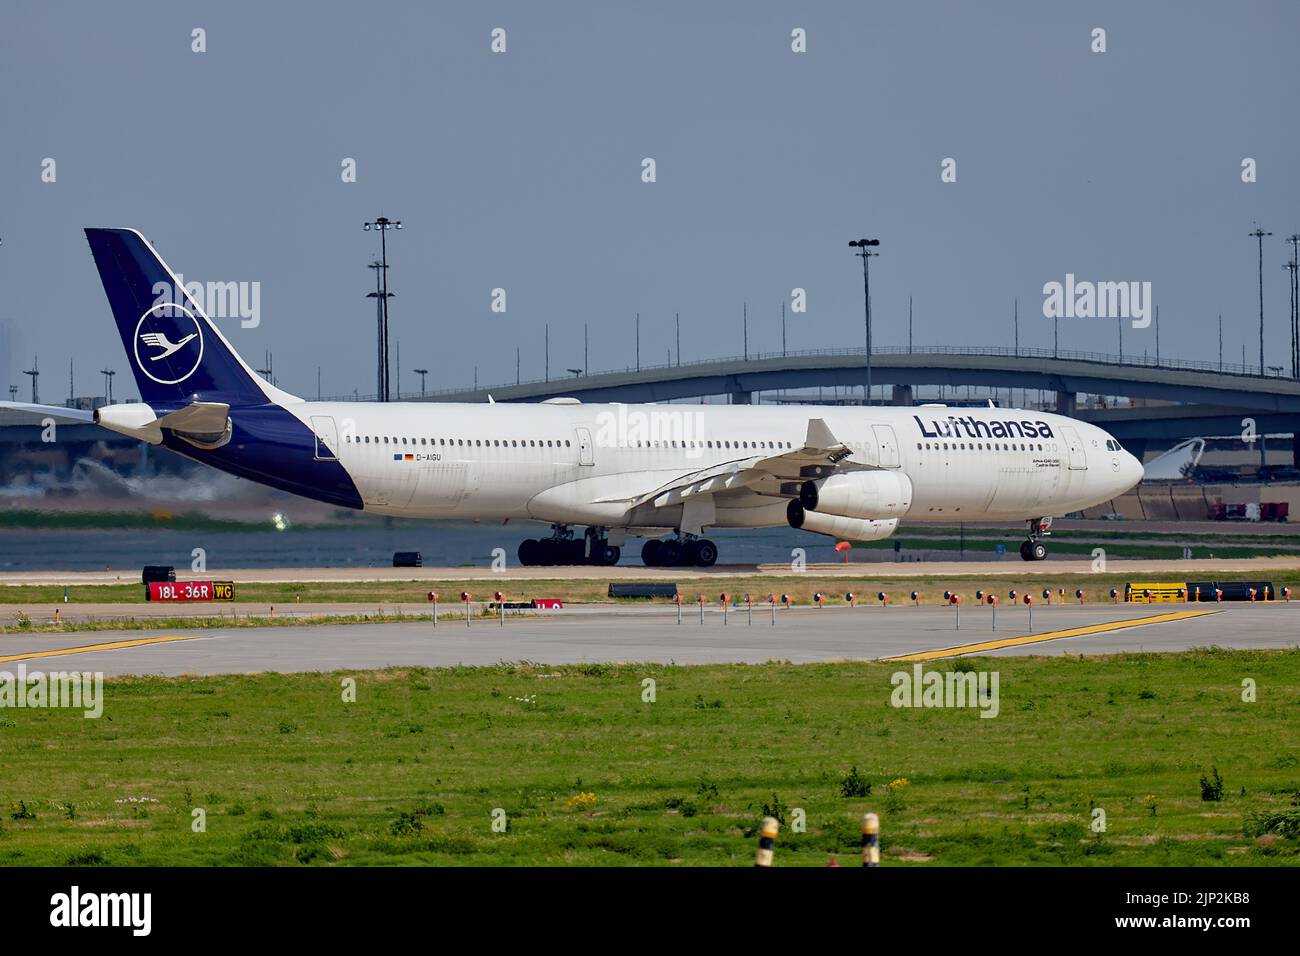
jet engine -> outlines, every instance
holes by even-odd
[[[864,519],[884,519],[901,517],[910,508],[912,496],[912,483],[906,474],[896,471],[852,471],[805,482],[800,489],[799,502],[806,511]]]
[[[872,520],[809,511],[797,500],[791,500],[787,507],[787,518],[791,527],[841,539],[861,541],[880,540],[892,535],[898,524],[898,519]]]

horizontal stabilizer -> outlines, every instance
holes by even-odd
[[[94,421],[94,415],[91,411],[60,406],[0,401],[0,412],[10,412],[25,416],[29,415],[54,418],[54,419],[82,423],[90,423]]]

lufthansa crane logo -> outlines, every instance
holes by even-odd
[[[142,314],[135,330],[134,353],[136,365],[146,377],[159,384],[168,385],[181,383],[194,374],[202,359],[204,348],[202,329],[194,314],[185,307],[175,303],[158,303]]]

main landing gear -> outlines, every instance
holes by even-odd
[[[1020,553],[1023,560],[1028,561],[1042,561],[1048,556],[1048,550],[1042,539],[1050,535],[1051,517],[1028,520],[1028,538],[1020,547]]]
[[[679,537],[661,540],[655,539],[647,540],[642,549],[642,561],[648,567],[684,567],[688,566],[709,567],[715,564],[718,557],[717,547],[711,540],[691,537]]]
[[[574,532],[564,524],[553,525],[553,535],[549,538],[524,540],[518,548],[518,560],[522,566],[554,566],[577,565],[611,566],[617,564],[621,554],[621,548],[609,544],[604,528],[589,528],[582,537],[575,537]]]

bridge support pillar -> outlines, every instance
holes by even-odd
[[[892,404],[896,406],[906,406],[910,407],[914,404],[913,393],[913,387],[910,385],[899,385],[897,384],[892,386]]]
[[[753,393],[749,391],[734,391],[730,393],[730,403],[733,405],[748,405],[753,403],[752,399]]]
[[[1056,394],[1056,413],[1062,415],[1072,417],[1076,415],[1077,409],[1077,393],[1066,391],[1058,391]]]
[[[1293,433],[1292,445],[1293,467],[1300,468],[1300,428]]]

